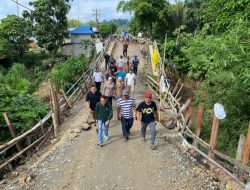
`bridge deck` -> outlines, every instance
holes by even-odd
[[[35,177],[24,189],[49,190],[47,189],[88,190],[96,189],[107,190],[115,189],[156,190],[171,190],[188,189],[192,190],[213,189],[214,182],[212,181],[209,173],[198,166],[185,155],[180,152],[173,143],[163,138],[166,130],[162,128],[157,128],[156,150],[150,150],[149,130],[146,143],[140,141],[139,130],[135,124],[132,130],[131,139],[126,143],[122,141],[121,123],[116,120],[116,110],[114,110],[114,117],[111,123],[110,134],[110,139],[103,148],[96,146],[97,140],[97,135],[94,129],[84,132],[79,133],[79,136],[75,138],[69,138],[73,134],[68,133],[70,129],[80,127],[83,121],[88,116],[86,103],[82,100],[78,104],[71,112],[71,116],[67,120],[65,124],[61,127],[60,140],[51,147],[49,152],[43,153],[39,160],[31,164],[27,171],[34,173]],[[141,64],[139,68],[138,76],[135,91],[135,96],[137,104],[143,100],[143,93],[146,89],[143,78],[144,71]],[[133,57],[136,53],[141,60],[141,57],[139,46],[135,44],[130,44],[128,51],[128,55]],[[114,55],[116,59],[122,52],[122,43],[115,48]],[[11,189],[8,185],[7,189]]]

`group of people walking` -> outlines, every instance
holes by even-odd
[[[144,100],[136,107],[135,99],[129,95],[127,88],[122,91],[122,96],[117,101],[117,119],[121,121],[122,134],[124,143],[128,141],[130,136],[130,131],[133,126],[135,120],[137,120],[137,126],[141,126],[141,140],[145,142],[146,140],[146,130],[149,126],[151,133],[151,148],[155,149],[156,126],[156,122],[158,119],[158,113],[156,103],[152,99],[152,92],[148,91],[144,93]],[[89,108],[96,122],[98,128],[97,133],[98,131],[98,145],[102,147],[104,140],[109,141],[109,132],[110,122],[113,117],[113,111],[112,106],[109,101],[107,96],[103,95],[97,90],[95,86],[92,86],[90,91],[87,93],[86,100],[88,103]]]
[[[158,118],[156,103],[152,99],[152,93],[148,91],[144,93],[144,101],[142,102],[136,107],[134,96],[134,90],[136,82],[136,76],[139,64],[139,61],[136,55],[135,56],[131,63],[129,56],[120,56],[117,62],[112,55],[110,56],[106,53],[104,57],[105,61],[105,68],[107,72],[105,76],[106,80],[101,91],[101,85],[104,81],[104,77],[101,71],[97,68],[93,75],[93,81],[96,85],[91,86],[90,90],[87,94],[86,99],[89,109],[92,114],[98,128],[98,145],[103,146],[104,140],[109,141],[109,131],[110,121],[113,117],[113,110],[115,106],[112,107],[113,98],[117,100],[117,119],[121,121],[122,134],[124,142],[128,142],[130,135],[130,130],[134,124],[134,120],[137,120],[137,125],[141,127],[141,140],[145,142],[146,129],[148,125],[151,132],[151,149],[155,148],[156,125],[156,121]]]

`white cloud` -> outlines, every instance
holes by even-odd
[[[132,16],[128,13],[126,13],[116,12],[116,8],[120,0],[74,0],[70,2],[71,6],[71,9],[68,15],[69,19],[78,19],[78,8],[79,10],[79,17],[82,22],[84,22],[90,20],[94,20],[95,18],[93,14],[93,9],[99,9],[101,10],[99,20],[109,20],[113,19],[124,18],[128,19]],[[8,15],[13,14],[17,14],[17,8],[16,3],[10,0],[0,0],[0,19],[5,17]],[[31,9],[32,9],[32,6],[29,6],[29,2],[34,0],[18,0],[20,4],[22,4],[27,7]],[[26,9],[20,6],[19,5],[20,14],[21,16],[22,11]],[[174,0],[170,0],[170,2],[174,3]]]

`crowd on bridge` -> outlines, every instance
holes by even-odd
[[[98,144],[101,148],[103,146],[104,140],[109,141],[109,135],[110,122],[113,117],[113,109],[117,108],[117,119],[121,121],[123,140],[125,142],[129,141],[130,131],[136,119],[137,121],[137,126],[141,126],[141,140],[145,142],[146,132],[147,127],[149,127],[151,132],[151,148],[155,150],[156,124],[156,120],[158,120],[157,108],[156,104],[152,99],[152,92],[148,91],[144,92],[144,100],[137,107],[136,105],[134,95],[134,91],[136,83],[136,76],[140,62],[136,54],[131,62],[130,58],[127,54],[128,47],[128,43],[126,40],[123,44],[123,54],[116,60],[113,55],[106,53],[104,57],[105,63],[105,77],[98,66],[92,76],[93,84],[86,96],[86,101],[88,102],[88,106],[91,113],[96,122],[98,137]],[[114,101],[116,101],[117,106],[112,106]],[[104,77],[106,80],[104,83]]]

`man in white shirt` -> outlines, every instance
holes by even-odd
[[[124,72],[125,60],[123,58],[122,54],[118,60],[118,67],[121,67]]]
[[[135,79],[136,77],[134,73],[133,74],[133,69],[130,69],[130,72],[126,74],[126,76],[125,83],[127,88],[129,92],[129,95],[133,97],[134,95],[134,87],[136,82]]]
[[[98,67],[97,67],[95,72],[93,74],[93,82],[95,82],[95,86],[96,86],[98,92],[100,92],[101,87],[101,83],[103,80],[103,75],[101,71],[100,71]]]

